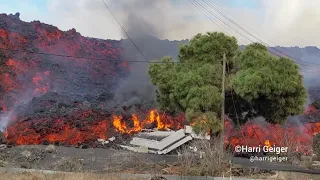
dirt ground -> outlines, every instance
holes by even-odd
[[[115,174],[111,175],[98,174],[88,173],[78,173],[58,174],[53,174],[33,173],[0,173],[0,180],[89,180],[87,179],[94,180],[147,180],[149,179],[144,179],[132,177],[132,178],[125,177],[125,178],[120,176],[120,175]]]
[[[110,172],[134,172],[147,173],[160,172],[163,168],[174,167],[177,160],[175,156],[171,156],[169,155],[165,156],[150,154],[144,154],[115,149],[104,149],[98,148],[82,149],[71,147],[36,145],[34,146],[17,146],[5,149],[0,152],[0,167],[7,167],[48,170],[67,171],[74,172],[87,171]]]
[[[149,177],[140,177],[128,176],[124,176],[120,174],[105,174],[83,173],[61,173],[49,174],[37,172],[26,172],[22,173],[0,173],[0,180],[88,180],[86,179],[95,180],[166,180],[167,178],[166,176],[156,175]],[[266,175],[262,175],[248,176],[247,178],[253,179],[286,180],[320,180],[320,175],[315,175],[305,174],[301,173],[287,172],[280,171],[275,173],[277,174],[268,176]],[[179,178],[170,178],[173,179],[181,179]],[[229,176],[224,178],[229,179]]]
[[[32,169],[49,170],[71,172],[90,172],[89,175],[93,172],[110,173],[127,173],[150,174],[181,175],[181,167],[178,163],[178,159],[176,155],[161,155],[137,153],[123,150],[108,148],[110,149],[94,148],[82,149],[78,148],[48,145],[29,145],[27,146],[16,146],[0,150],[0,167],[9,168],[19,168]],[[251,165],[244,159],[239,159],[239,164],[244,164],[238,168],[234,168],[232,173],[237,176],[243,176],[243,174],[249,174],[242,171],[244,171],[242,167]],[[268,177],[273,175],[276,173],[269,173],[272,171],[260,171],[255,174],[261,175],[261,172],[267,172],[263,177]],[[7,179],[15,179],[15,176],[20,176],[13,174],[2,174],[0,178],[7,176],[14,176]],[[81,180],[81,177],[85,177],[89,174],[83,175],[76,174],[75,179]],[[33,176],[39,176],[39,180],[45,176],[40,174],[32,175]],[[272,169],[275,171],[280,170],[281,166]],[[93,174],[99,179],[100,175]],[[268,163],[262,163],[260,164],[266,166]],[[93,177],[89,179],[95,179],[94,175]]]

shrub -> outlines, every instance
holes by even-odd
[[[204,140],[197,141],[192,144],[191,143],[191,147],[197,147],[197,151],[191,150],[186,147],[178,154],[180,154],[178,160],[181,167],[181,175],[186,176],[186,175],[197,176],[226,176],[231,173],[229,163],[224,156],[228,155],[223,152],[223,148],[221,148],[220,141],[217,139],[212,139],[211,142]]]

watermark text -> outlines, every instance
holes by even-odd
[[[278,155],[282,153],[287,153],[288,151],[288,147],[283,147],[275,146],[253,146],[241,145],[237,145],[234,150],[238,153],[262,153],[260,152],[269,153],[276,153]]]

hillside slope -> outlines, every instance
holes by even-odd
[[[120,42],[112,40],[103,40],[84,37],[74,29],[65,32],[60,30],[56,27],[35,21],[29,23],[21,21],[18,14],[12,15],[0,14],[0,52],[1,56],[0,61],[0,81],[1,85],[0,90],[0,110],[4,111],[13,107],[23,101],[29,101],[31,97],[35,97],[40,96],[48,92],[55,92],[70,96],[79,97],[87,95],[94,96],[98,96],[106,89],[108,89],[117,83],[116,79],[122,77],[126,74],[127,70],[126,64],[122,62]],[[46,53],[53,54],[61,54],[70,57],[64,57],[45,55]],[[98,60],[74,57],[102,58],[102,60]]]

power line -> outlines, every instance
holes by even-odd
[[[205,16],[218,27],[219,27],[219,30],[220,28],[223,32],[224,28],[220,26],[217,22],[213,21],[205,12],[204,14]],[[191,1],[193,0],[187,0],[192,4],[201,12],[201,11],[197,4],[196,3],[196,2]]]
[[[209,13],[210,14],[217,19],[226,26],[230,28],[230,29],[234,31],[241,36],[251,42],[253,41],[249,39],[241,33],[235,30],[231,27],[219,17],[217,15],[213,14],[213,12],[209,10],[209,9],[205,7],[205,5],[198,1],[194,0],[192,0],[201,6],[202,8],[203,9]]]
[[[236,115],[237,126],[239,127],[240,131],[240,133],[246,144],[248,146],[249,144],[243,132],[243,130],[240,124],[239,118],[236,107],[234,97],[233,92],[231,89],[231,94],[233,107]],[[229,66],[228,65],[227,67],[228,75],[230,72]],[[255,132],[255,128],[253,128],[253,132],[257,135],[256,130]],[[260,139],[258,135],[258,139],[260,143],[261,145],[262,143]],[[253,162],[256,166],[256,162],[254,161]],[[233,152],[237,150],[233,149]],[[231,148],[235,148],[237,147],[233,147]],[[242,151],[238,152],[238,153],[242,153],[240,152]],[[240,144],[236,145],[239,146],[239,145]]]
[[[218,5],[219,4],[212,2],[214,1],[206,0],[208,1],[207,4],[208,5],[211,7],[212,7],[217,10],[220,15],[221,15],[233,24],[235,25],[246,33],[250,35],[252,37],[258,40],[263,44],[274,50],[279,53],[288,57],[294,60],[311,64],[315,65],[320,66],[320,64],[315,63],[311,63],[306,61],[301,60],[300,57],[298,60],[297,58],[284,53],[277,49],[278,48],[273,47],[256,36],[249,31],[247,30],[238,23],[231,18],[237,19],[231,15],[227,14],[229,13],[224,12],[223,8]],[[206,1],[204,0],[203,0],[204,2]],[[247,25],[246,27],[248,28]],[[229,17],[227,16],[229,15]],[[281,57],[280,55],[279,57]]]
[[[141,63],[158,64],[194,64],[198,64],[201,62],[178,62],[180,61],[172,62],[167,62],[157,61],[149,62],[138,60],[130,60],[132,61],[124,60],[118,60],[106,58],[97,58],[89,57],[75,56],[58,54],[46,53],[36,52],[24,50],[19,50],[4,48],[0,47],[0,50],[4,50],[14,52],[22,52],[32,54],[42,55],[49,56],[53,56],[66,58],[81,59],[85,59],[102,61],[119,62],[119,63],[123,62],[132,63]],[[312,71],[308,71],[305,73],[312,73]],[[305,72],[304,70],[303,72]]]
[[[157,64],[198,64],[202,62],[178,62],[180,61],[172,62],[168,62],[156,61],[150,62],[138,60],[130,60],[132,61],[124,60],[118,60],[106,58],[97,58],[89,57],[75,56],[58,54],[46,53],[36,52],[24,50],[19,50],[4,48],[0,47],[0,50],[3,50],[15,52],[22,52],[32,54],[43,55],[48,56],[52,56],[68,58],[81,59],[86,59],[104,61],[119,62],[119,63],[123,62],[134,63],[140,63]]]
[[[75,56],[59,54],[47,53],[36,52],[24,50],[19,50],[4,48],[0,47],[0,50],[4,50],[14,52],[22,52],[32,54],[43,55],[48,56],[52,56],[68,58],[79,59],[86,59],[102,61],[106,61],[117,62],[122,63],[120,62],[135,63],[141,63],[158,64],[195,64],[199,64],[199,62],[178,62],[180,61],[172,62],[167,62],[157,61],[149,62],[138,60],[130,60],[132,61],[124,60],[118,60],[106,58],[95,58],[91,57]],[[312,71],[311,72],[307,72],[307,73],[311,73]]]
[[[206,11],[221,22],[234,31],[238,34],[246,39],[251,42],[254,43],[253,41],[238,31],[233,28],[228,24],[225,22],[215,14],[214,13],[214,12],[205,7],[206,5],[196,1],[197,0],[193,0],[202,7],[202,9],[204,9]],[[274,53],[273,52],[269,50],[270,53],[278,57],[283,57],[279,55],[278,54]],[[300,65],[304,65],[306,66],[308,65],[302,64]],[[211,20],[210,17],[209,19]],[[276,48],[275,50],[277,51]],[[292,59],[294,59],[293,57]],[[221,16],[221,13],[220,14]]]
[[[212,22],[218,26],[222,31],[223,32],[227,30],[230,35],[232,35],[229,30],[230,29],[226,29],[218,25],[217,22],[212,20],[212,17],[210,17],[210,15],[212,16],[219,20],[219,22],[224,22],[222,23],[227,24],[220,18],[216,16],[218,15],[213,14],[213,12],[207,9],[204,5],[200,3],[195,0],[189,0],[190,3],[194,6],[201,12]],[[300,62],[301,63],[296,63],[298,64],[305,67],[311,68],[313,69],[317,67],[312,66],[307,65],[309,64],[304,64]],[[270,53],[278,57],[283,57],[279,55],[269,50],[268,50]],[[243,35],[245,38],[251,42],[254,42],[248,38],[246,38],[247,37]],[[233,29],[232,27],[228,26],[229,28]],[[302,73],[303,72],[305,71],[301,69]],[[241,42],[241,38],[239,41]],[[209,15],[209,16],[207,15],[208,13]],[[206,11],[203,11],[204,10]]]
[[[213,4],[213,6],[214,6],[221,10],[223,12],[222,6],[221,8],[217,3],[213,3],[215,2],[213,1],[207,0]],[[238,22],[239,20],[230,14],[227,14],[226,12],[227,17],[228,15],[232,18],[229,19],[233,20],[231,19],[233,18],[237,20]],[[243,25],[247,28],[251,30],[250,27],[246,26],[243,22],[242,25]]]
[[[126,30],[124,28],[121,24],[117,19],[114,14],[113,14],[111,10],[108,6],[104,1],[105,0],[102,0],[103,3],[113,17],[121,28],[131,42],[140,53],[147,62],[150,63],[150,62],[142,52],[139,48],[130,37]]]
[[[221,16],[223,16],[227,19],[232,23],[236,25],[237,27],[241,29],[254,38],[257,39],[265,45],[269,46],[271,48],[277,49],[274,47],[272,47],[267,43],[262,40],[258,37],[256,36],[252,33],[241,26],[240,24],[244,25],[245,27],[251,30],[250,28],[233,16],[232,15],[225,12],[224,12],[223,8],[213,1],[207,0],[208,1],[207,3],[212,5],[214,8],[215,9],[223,15]],[[254,32],[253,29],[252,31]],[[233,20],[234,19],[236,20]]]
[[[129,61],[125,60],[116,60],[105,58],[95,58],[89,57],[75,56],[58,54],[46,53],[37,52],[22,50],[9,49],[5,48],[0,48],[1,49],[9,51],[18,52],[22,52],[34,54],[52,56],[63,57],[67,58],[82,59],[101,60],[106,61],[125,62],[132,63],[156,63],[160,64],[171,63],[184,63],[189,64],[189,63],[193,64],[197,64],[199,62],[158,62],[156,61],[152,62],[148,61],[148,60],[138,47],[130,37],[127,33],[126,31],[120,23],[116,18],[110,9],[103,0],[102,0],[111,14],[118,23],[119,25],[127,35],[130,40],[145,59],[147,61],[133,60]],[[201,11],[200,7],[205,8],[204,6],[195,0],[194,1],[196,2],[192,2],[192,0],[189,0],[189,2],[193,4],[199,11],[203,12],[204,11]],[[224,28],[214,21],[204,12],[207,18],[208,18],[215,24],[223,31],[224,31]],[[210,15],[210,11],[207,10],[209,9],[205,9],[209,12]],[[220,22],[222,21],[219,17]],[[310,67],[306,65],[304,65],[307,67]],[[310,68],[314,68],[316,67],[312,67]],[[217,16],[213,16],[216,17],[217,19]]]
[[[264,42],[257,37],[256,36],[249,32],[235,21],[231,18],[227,17],[229,15],[225,13],[217,4],[212,1],[208,0],[207,4],[212,5],[214,9],[218,11],[218,13],[228,20],[232,23],[234,24],[242,30],[248,34],[252,37],[256,39],[260,40],[260,42]],[[202,1],[206,2],[204,0]],[[209,7],[211,7],[210,5]]]
[[[192,3],[193,7],[194,6],[204,14],[205,14],[208,19],[212,21],[212,19],[206,15],[206,11],[212,16],[214,17],[231,29],[238,33],[240,35],[248,40],[253,43],[255,43],[250,39],[246,37],[246,36],[235,30],[229,25],[216,15],[211,11],[209,10],[205,7],[206,5],[196,1],[197,0],[192,0],[196,3]],[[309,68],[316,68],[312,66],[307,65],[309,64],[304,64],[300,62],[301,63],[297,62],[296,63]],[[278,54],[273,52],[268,49],[269,52],[274,55],[278,57],[283,57]],[[199,7],[200,6],[201,9],[194,4],[197,3]],[[274,48],[273,49],[274,49],[280,53],[281,55],[281,52]],[[315,64],[313,65],[318,65],[318,68],[320,64]],[[222,27],[222,32],[224,32],[224,30]],[[292,57],[290,58],[294,59],[296,58]],[[301,71],[303,71],[302,68]],[[190,0],[188,1],[191,2]],[[216,24],[214,21],[213,22]],[[203,11],[204,9],[205,11]],[[272,49],[272,47],[270,48]],[[308,61],[307,63],[309,63]]]
[[[108,61],[122,62],[142,62],[142,63],[146,61],[140,61],[136,60],[136,61],[135,60],[131,61],[123,60],[116,60],[105,58],[98,58],[86,57],[78,56],[64,55],[60,54],[46,53],[36,52],[24,50],[19,50],[4,48],[0,48],[2,50],[10,51],[15,52],[22,52],[32,54],[44,55],[48,56],[52,56],[68,58],[81,59],[99,60]],[[158,62],[153,62],[156,63]]]

